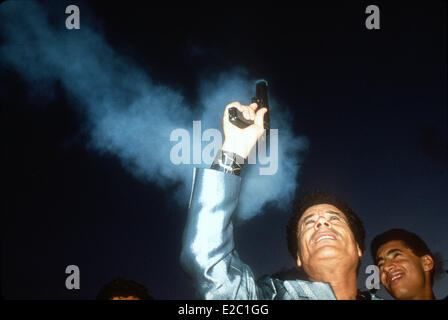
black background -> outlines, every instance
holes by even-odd
[[[346,2],[327,4],[305,4],[292,8],[275,8],[259,3],[244,8],[219,6],[178,8],[143,7],[140,2],[63,2],[41,2],[49,7],[56,20],[64,21],[67,4],[78,4],[82,13],[81,22],[100,25],[108,42],[118,53],[131,58],[156,81],[179,90],[191,103],[197,99],[196,82],[204,75],[223,71],[236,66],[244,66],[254,78],[262,77],[270,80],[270,92],[291,108],[295,134],[306,136],[311,142],[297,179],[303,189],[320,186],[342,195],[361,216],[367,229],[367,243],[378,233],[393,227],[403,227],[420,234],[433,250],[448,254],[446,202],[447,191],[446,22],[446,1],[413,3],[403,2],[386,3]],[[56,87],[53,92],[30,96],[25,81],[11,68],[1,63],[1,96],[2,112],[4,208],[2,215],[2,296],[7,299],[94,299],[102,285],[118,276],[133,279],[147,286],[155,299],[193,299],[198,298],[178,263],[187,204],[180,206],[172,201],[170,191],[138,180],[124,169],[116,157],[97,153],[85,147],[89,137],[83,130],[83,115],[75,111],[62,87]],[[289,212],[273,212],[267,208],[267,212],[236,229],[237,250],[258,276],[294,264],[287,252],[283,233]],[[381,30],[366,30],[365,7],[376,3],[381,9]],[[71,264],[79,266],[81,273],[81,290],[65,289],[65,267]],[[436,283],[436,297],[447,296],[448,285],[446,277]],[[370,253],[366,251],[363,266],[371,264]],[[360,272],[360,287],[367,276]],[[381,289],[380,295],[388,299],[387,293]]]

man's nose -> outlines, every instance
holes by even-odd
[[[395,264],[392,262],[388,260],[387,259],[384,263],[383,268],[384,272],[388,273],[393,271],[394,267],[395,269]]]
[[[325,217],[321,216],[319,216],[316,222],[315,227],[317,229],[318,229],[322,226],[324,225],[329,228],[330,226],[330,224]]]

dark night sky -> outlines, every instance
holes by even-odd
[[[193,104],[198,97],[197,82],[201,77],[237,66],[245,67],[253,78],[268,78],[272,95],[291,108],[295,134],[306,136],[309,142],[297,180],[301,189],[320,187],[340,194],[363,219],[367,232],[367,245],[376,234],[394,227],[401,227],[420,234],[432,250],[440,252],[448,259],[448,247],[446,203],[448,191],[447,120],[446,1],[431,1],[418,5],[405,2],[395,5],[378,3],[381,11],[381,30],[368,31],[364,26],[366,2],[347,2],[325,6],[306,6],[280,9],[259,6],[244,8],[166,8],[144,7],[127,2],[109,3],[63,2],[42,2],[47,6],[54,23],[64,27],[65,6],[78,3],[81,11],[81,29],[84,24],[101,28],[107,41],[116,52],[131,59],[157,82],[178,90]],[[59,83],[48,91],[30,92],[28,83],[11,67],[3,63],[3,56],[0,63],[3,149],[3,191],[1,279],[2,297],[9,299],[93,299],[105,283],[121,275],[145,284],[156,299],[196,299],[193,288],[178,264],[187,204],[181,206],[172,200],[174,189],[162,189],[151,183],[138,180],[126,170],[116,156],[100,153],[86,146],[89,138],[84,126],[85,116],[72,106],[78,104]],[[266,208],[265,213],[238,227],[235,234],[237,250],[258,276],[294,265],[286,247],[285,226],[290,213]],[[79,266],[81,273],[81,290],[65,289],[65,267],[71,264]],[[448,295],[448,276],[436,281],[435,292],[438,298]],[[366,279],[363,269],[371,263],[370,252],[366,250],[359,278],[361,287]],[[390,298],[382,288],[378,295]]]

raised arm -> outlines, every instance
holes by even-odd
[[[257,105],[243,106],[238,103],[232,103],[226,107],[223,119],[223,127],[225,135],[225,141],[222,148],[225,154],[211,167],[215,169],[195,169],[187,222],[184,234],[181,261],[182,266],[192,279],[201,296],[206,299],[253,299],[262,298],[255,283],[255,278],[250,268],[240,260],[234,246],[232,216],[237,206],[241,182],[238,171],[230,168],[239,168],[238,164],[232,164],[236,157],[247,158],[249,152],[263,132],[263,116],[266,109],[262,109],[255,113]],[[246,119],[254,120],[254,124],[244,129],[237,128],[229,122],[228,109],[234,106],[243,113]]]

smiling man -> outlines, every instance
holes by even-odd
[[[334,195],[323,191],[302,194],[296,201],[292,216],[287,227],[288,248],[298,267],[302,267],[311,282],[324,282],[330,284],[332,290],[338,299],[354,299],[369,298],[368,293],[362,293],[357,288],[357,274],[364,246],[365,230],[360,219],[345,202]]]
[[[357,288],[357,272],[364,247],[365,232],[362,223],[355,213],[342,201],[329,193],[317,192],[302,195],[298,199],[287,228],[288,248],[297,264],[307,275],[307,279],[281,279],[269,276],[256,280],[251,268],[240,259],[234,245],[232,216],[237,206],[241,180],[240,174],[244,165],[243,161],[264,131],[263,116],[267,109],[256,110],[256,103],[246,106],[235,102],[228,105],[224,111],[223,124],[225,139],[221,152],[210,169],[195,169],[187,222],[184,234],[181,263],[185,271],[192,279],[201,296],[206,299],[260,299],[291,300],[378,299],[368,292],[361,293]],[[235,126],[229,121],[228,110],[231,106],[237,108],[244,116],[246,120],[254,120],[253,124],[244,129]]]
[[[426,244],[418,235],[403,229],[391,229],[375,237],[371,244],[371,252],[374,260],[380,269],[381,277],[381,282],[386,289],[395,299],[404,300],[431,300],[435,299],[432,287],[434,281],[435,269],[435,257]]]

